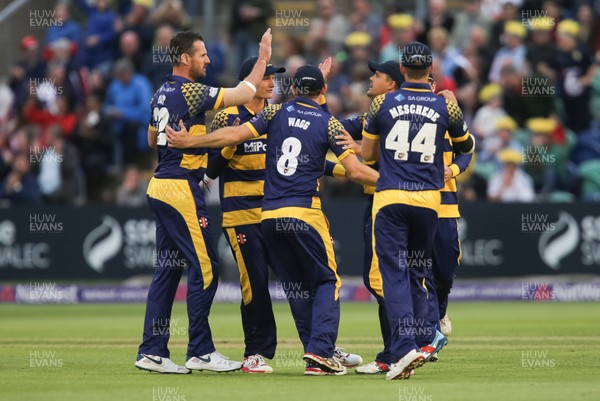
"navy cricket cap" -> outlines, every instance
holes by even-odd
[[[257,55],[247,58],[243,61],[239,71],[238,79],[241,81],[245,79],[252,71],[258,59]],[[277,73],[282,73],[287,70],[283,67],[276,67],[271,64],[267,64],[266,70],[264,75],[271,75]]]
[[[431,51],[428,46],[422,43],[418,42],[412,42],[403,47],[402,52],[401,59],[401,63],[405,68],[414,69],[426,69],[431,66],[433,57]]]
[[[317,66],[307,64],[302,66],[298,68],[294,76],[293,82],[295,87],[300,90],[300,89],[304,89],[309,91],[313,91],[320,90],[324,87],[325,83],[324,78],[321,72]]]
[[[399,88],[404,81],[404,78],[400,70],[400,66],[399,62],[389,60],[379,64],[373,61],[368,61],[368,66],[370,70],[374,73],[377,71],[387,74],[397,85]]]

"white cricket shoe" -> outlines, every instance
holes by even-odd
[[[414,370],[420,367],[425,363],[427,355],[423,354],[423,353],[416,350],[412,350],[408,353],[396,363],[391,365],[390,371],[386,375],[386,380],[397,380],[395,379],[405,380],[409,379],[413,373]]]
[[[358,355],[344,352],[343,348],[335,347],[334,352],[334,357],[339,360],[342,365],[347,368],[352,368],[360,365],[363,361],[362,357]]]
[[[218,352],[216,352],[196,357],[192,357],[187,360],[185,367],[191,370],[205,370],[217,372],[228,372],[238,370],[242,368],[242,362],[231,361]]]
[[[373,361],[365,365],[357,367],[355,371],[358,374],[383,374],[387,373],[390,369],[390,365],[377,361]]]
[[[452,325],[450,320],[447,314],[440,320],[440,330],[444,336],[450,336],[450,335],[452,331]]]
[[[263,357],[259,354],[255,354],[247,357],[243,359],[241,371],[248,373],[273,373],[273,368],[267,364]]]
[[[157,356],[145,354],[138,354],[137,360],[134,365],[141,370],[151,371],[166,374],[188,374],[192,372],[184,366],[179,366],[174,363],[168,358]]]

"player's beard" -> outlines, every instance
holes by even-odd
[[[200,66],[200,65],[193,62],[192,63],[190,67],[190,73],[191,77],[193,77],[195,81],[200,79],[205,78],[206,74],[205,69],[206,65],[204,65]]]

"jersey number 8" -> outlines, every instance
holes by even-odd
[[[277,171],[281,174],[285,176],[289,176],[293,175],[296,171],[299,163],[298,158],[301,152],[302,144],[297,138],[293,137],[287,137],[283,142],[281,146],[281,155],[277,162]]]
[[[436,150],[435,140],[437,128],[435,123],[424,123],[421,128],[411,142],[409,143],[410,122],[405,120],[399,120],[394,125],[385,140],[385,149],[394,150],[394,160],[408,161],[408,151],[421,153],[420,162],[425,163],[433,163],[434,157]]]

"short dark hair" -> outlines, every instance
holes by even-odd
[[[169,49],[171,58],[172,65],[177,66],[181,63],[181,56],[186,53],[193,56],[194,52],[194,43],[199,40],[199,41],[203,41],[203,37],[199,34],[195,32],[189,31],[178,32],[171,40]]]
[[[405,67],[406,74],[407,78],[412,80],[415,79],[421,79],[428,76],[429,74],[429,69],[415,69],[407,68]]]

